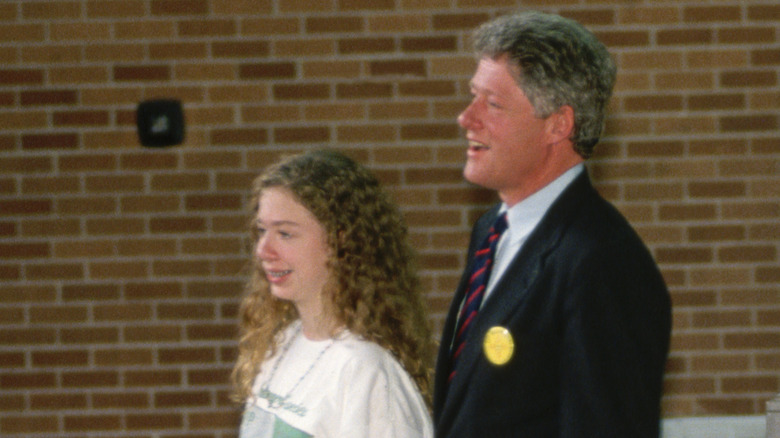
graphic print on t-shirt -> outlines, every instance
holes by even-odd
[[[262,409],[255,405],[250,405],[244,412],[240,429],[240,437],[245,438],[311,438],[312,436],[286,423],[275,415]]]

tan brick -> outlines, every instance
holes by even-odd
[[[56,257],[65,259],[70,258],[97,257],[109,257],[116,254],[115,243],[111,241],[92,241],[86,242],[82,241],[74,242],[55,242],[53,252]]]
[[[152,38],[172,38],[175,34],[175,22],[157,21],[145,21],[135,21],[119,22],[114,25],[115,32],[115,36],[120,39],[142,39],[144,40]]]
[[[342,99],[363,99],[386,98],[391,96],[393,92],[393,87],[391,83],[387,82],[358,82],[352,83],[338,84],[336,88],[336,97]]]
[[[57,1],[53,2],[26,2],[21,4],[22,17],[32,20],[41,19],[54,19],[54,20],[79,18],[81,11],[81,6],[78,1]]]
[[[111,343],[116,343],[119,338],[119,330],[115,327],[106,328],[100,327],[89,327],[87,328],[71,328],[63,329],[61,335],[61,342],[66,345],[71,344],[75,344],[79,345],[86,344]]]
[[[129,371],[125,373],[125,380],[127,385],[133,387],[157,387],[165,385],[180,385],[183,381],[180,371],[158,370],[150,371],[146,370],[144,371]]]
[[[50,38],[54,41],[72,41],[85,40],[89,41],[102,40],[108,40],[111,36],[111,27],[107,22],[97,22],[63,23],[50,23]]]
[[[369,112],[368,117],[372,119],[406,119],[410,118],[414,119],[428,116],[428,104],[424,102],[416,102],[393,103],[369,104],[368,109]]]
[[[336,41],[328,38],[319,38],[315,40],[307,39],[296,39],[275,41],[274,51],[278,56],[287,57],[321,56],[328,55],[332,55],[336,53]]]
[[[738,27],[722,28],[717,30],[717,37],[719,41],[725,44],[765,43],[776,42],[775,29],[769,26],[763,27],[756,26],[754,27]]]
[[[212,11],[217,14],[221,14],[236,15],[234,14],[247,15],[259,14],[266,15],[271,15],[273,11],[273,0],[232,0],[229,2],[217,2],[211,4]]]
[[[307,17],[304,24],[304,30],[308,33],[316,34],[319,33],[356,33],[362,31],[364,26],[362,18],[357,16],[347,16],[343,17]]]
[[[404,52],[416,53],[419,52],[445,52],[454,51],[457,47],[457,40],[455,37],[445,36],[439,37],[410,37],[402,38],[400,48]]]
[[[688,6],[683,8],[683,17],[684,21],[692,23],[713,22],[718,22],[739,21],[741,18],[741,8],[738,6]]]
[[[197,59],[206,57],[208,48],[206,43],[200,42],[194,42],[192,43],[158,43],[149,45],[149,55],[152,60],[168,60]]]
[[[11,434],[23,434],[27,433],[36,434],[46,433],[47,434],[56,433],[58,430],[58,419],[51,415],[32,415],[28,414],[24,416],[13,416],[5,417],[2,422],[4,432]]]
[[[338,11],[353,11],[357,10],[364,11],[378,11],[394,9],[395,4],[395,0],[375,0],[368,2],[361,0],[340,0],[338,3]]]
[[[721,384],[722,390],[726,393],[764,392],[771,393],[777,392],[780,388],[780,380],[775,376],[756,376],[754,377],[724,377]]]
[[[409,14],[403,13],[397,14],[388,12],[380,15],[367,17],[367,25],[369,33],[398,32],[427,32],[431,30],[431,25],[427,16],[420,14]]]
[[[282,144],[289,143],[324,143],[330,141],[330,131],[328,127],[322,126],[308,126],[310,127],[298,128],[278,128],[274,129],[273,136],[274,141]]]
[[[232,36],[237,34],[237,29],[235,21],[230,19],[221,19],[216,18],[212,19],[192,20],[186,20],[178,22],[178,31],[180,35],[187,37],[225,37]]]
[[[149,366],[153,365],[154,358],[152,350],[147,349],[101,349],[94,352],[95,364],[99,366],[123,366],[142,365]]]
[[[109,70],[103,66],[86,66],[82,67],[72,67],[50,68],[49,73],[50,81],[55,84],[85,84],[89,83],[96,84],[101,84],[107,81],[109,77]]]
[[[68,410],[79,409],[83,409],[87,408],[87,398],[86,394],[78,394],[60,393],[52,392],[54,393],[35,394],[30,397],[30,407],[34,410],[51,410],[64,409]]]
[[[93,262],[89,264],[90,274],[90,278],[95,279],[109,279],[111,278],[124,279],[143,278],[147,276],[149,270],[146,262],[141,262],[128,261],[124,262]]]
[[[401,140],[423,140],[446,139],[453,139],[459,137],[459,128],[454,124],[406,124],[401,126]]]
[[[391,141],[397,138],[397,130],[394,126],[378,125],[357,125],[355,126],[338,126],[336,129],[336,139],[340,142],[352,142],[369,141],[384,142]]]
[[[245,17],[241,22],[242,34],[255,36],[260,35],[275,35],[296,34],[300,32],[300,27],[299,20],[294,17],[264,17],[260,18],[252,17]]]
[[[64,430],[70,432],[105,431],[120,431],[122,428],[122,421],[120,415],[105,414],[105,415],[96,414],[92,415],[68,415],[64,416]]]
[[[301,111],[300,107],[290,104],[282,105],[268,105],[245,107],[242,110],[242,120],[246,122],[289,122],[302,119]]]
[[[145,321],[151,319],[153,315],[153,311],[151,306],[147,304],[132,303],[126,304],[106,304],[94,306],[93,311],[95,321],[129,321],[136,320]]]
[[[93,403],[98,406],[104,409],[122,409],[126,410],[131,409],[135,409],[142,410],[150,407],[149,398],[148,394],[142,392],[138,392],[116,391],[118,392],[102,393],[97,393],[92,396]]]
[[[617,14],[617,20],[619,23],[632,24],[666,24],[679,22],[681,18],[681,13],[679,8],[665,5],[654,5],[637,5],[630,8],[618,9]]]

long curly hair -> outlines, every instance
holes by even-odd
[[[326,304],[339,323],[353,333],[390,351],[412,377],[426,401],[430,404],[430,383],[434,346],[417,275],[414,255],[407,238],[407,227],[399,210],[382,189],[373,174],[349,158],[335,151],[317,150],[289,157],[268,168],[254,181],[250,203],[252,222],[250,228],[254,244],[258,241],[254,220],[257,215],[260,197],[265,189],[279,187],[290,190],[298,202],[310,211],[325,229],[331,254],[328,264],[332,279],[324,292]],[[239,312],[242,335],[238,348],[238,358],[232,374],[236,400],[245,400],[250,394],[253,380],[260,371],[263,361],[276,351],[280,332],[299,317],[292,303],[273,297],[261,265],[255,262]]]

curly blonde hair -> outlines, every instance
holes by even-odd
[[[413,252],[408,242],[405,222],[398,208],[381,188],[376,178],[366,169],[347,157],[334,151],[320,150],[289,157],[270,167],[254,181],[251,200],[253,242],[257,242],[254,220],[258,211],[259,199],[265,189],[279,187],[291,190],[298,202],[310,211],[325,229],[331,254],[328,264],[333,280],[324,292],[327,304],[338,322],[353,333],[390,351],[412,377],[426,401],[430,404],[430,382],[434,347],[417,276]],[[276,351],[279,333],[299,317],[293,305],[273,296],[261,266],[254,262],[254,269],[239,311],[242,334],[238,348],[238,358],[232,374],[236,399],[243,400],[249,396],[253,382],[264,360]]]

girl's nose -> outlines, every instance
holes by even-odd
[[[271,240],[266,236],[261,236],[258,240],[255,250],[255,256],[261,260],[268,260],[274,258],[276,253],[275,254]]]

